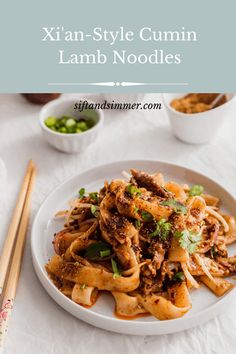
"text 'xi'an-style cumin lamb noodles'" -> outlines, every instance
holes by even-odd
[[[78,199],[71,201],[69,210],[58,212],[56,216],[65,218],[65,228],[54,235],[55,254],[45,266],[50,277],[61,292],[77,303],[86,306],[92,306],[96,300],[99,291],[104,290],[111,292],[116,302],[116,315],[129,318],[148,313],[160,320],[179,318],[191,309],[190,289],[199,287],[200,282],[204,284],[218,296],[222,296],[234,286],[223,278],[236,273],[236,257],[228,257],[227,246],[236,241],[236,223],[234,217],[222,213],[219,208],[219,199],[203,193],[203,186],[195,185],[190,188],[186,185],[181,185],[174,182],[166,182],[160,173],[152,175],[132,169],[128,181],[118,179],[104,185],[99,193],[88,193],[81,187]]]

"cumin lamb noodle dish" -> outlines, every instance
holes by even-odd
[[[55,234],[53,243],[55,254],[45,266],[50,278],[62,293],[77,303],[84,306],[92,306],[96,301],[99,291],[106,290],[112,294],[116,304],[115,312],[117,316],[128,319],[140,315],[150,314],[161,320],[180,318],[191,309],[191,289],[199,287],[201,282],[217,296],[221,296],[233,288],[232,284],[224,278],[236,274],[236,256],[228,257],[227,246],[236,241],[236,223],[234,217],[225,214],[219,209],[219,198],[204,193],[204,186],[198,185],[189,186],[165,181],[161,173],[151,174],[131,169],[130,174],[124,172],[125,179],[117,179],[105,183],[103,188],[98,192],[87,193],[84,188],[80,189],[78,197],[70,202],[69,210],[59,211],[55,217],[65,218],[65,228]]]

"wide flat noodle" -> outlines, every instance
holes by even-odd
[[[184,314],[190,310],[191,306],[190,303],[188,306],[184,307],[178,307],[176,306],[170,301],[161,296],[156,295],[154,294],[146,296],[142,296],[138,294],[137,297],[140,302],[144,308],[154,316],[160,320],[166,320],[179,318],[183,316]]]
[[[201,276],[200,275],[200,280],[217,296],[222,296],[234,287],[234,285],[222,278],[214,277],[214,281],[205,275]]]
[[[86,284],[75,284],[72,291],[71,298],[73,301],[79,304],[87,306],[92,306],[96,300],[98,294],[98,290],[96,288],[87,286]]]
[[[125,277],[121,276],[117,278],[114,278],[114,274],[109,272],[104,269],[80,265],[77,261],[76,263],[70,262],[65,262],[60,256],[56,255],[51,258],[51,259],[46,266],[47,271],[57,276],[67,280],[82,284],[84,283],[89,286],[99,288],[97,289],[102,290],[128,292],[135,290],[139,285],[139,267],[130,277]]]
[[[133,317],[139,314],[147,313],[147,310],[144,309],[142,305],[138,302],[138,298],[136,296],[132,296],[125,293],[119,292],[112,292],[112,294],[116,302],[116,314],[120,316],[131,317]]]

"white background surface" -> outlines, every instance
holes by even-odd
[[[43,200],[56,186],[71,176],[94,166],[117,160],[132,159],[159,159],[181,164],[206,174],[222,184],[236,196],[236,117],[232,115],[225,123],[218,137],[208,145],[197,146],[187,145],[174,138],[171,132],[164,109],[160,111],[105,111],[105,126],[98,140],[81,155],[68,155],[54,150],[43,139],[38,122],[38,114],[40,107],[26,102],[20,95],[0,95],[0,155],[6,163],[8,178],[5,192],[0,199],[0,242],[1,246],[5,236],[20,184],[27,162],[31,157],[36,162],[39,172],[33,198],[32,219]],[[153,353],[176,353],[235,353],[236,343],[236,301],[225,310],[225,314],[208,322],[200,327],[176,334],[160,336],[129,336],[110,333],[91,326],[78,320],[61,309],[47,294],[39,282],[32,267],[30,248],[30,229],[29,231],[16,300],[10,323],[9,330],[4,350],[5,354],[55,354],[126,353],[130,354]],[[159,102],[162,97],[155,94],[144,97],[151,102]],[[89,97],[95,100],[94,96]]]

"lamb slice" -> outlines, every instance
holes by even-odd
[[[137,183],[139,187],[143,187],[152,192],[156,195],[160,197],[170,199],[170,198],[174,198],[173,194],[157,183],[154,176],[148,174],[142,171],[138,171],[134,169],[131,169],[130,171],[133,177]]]

